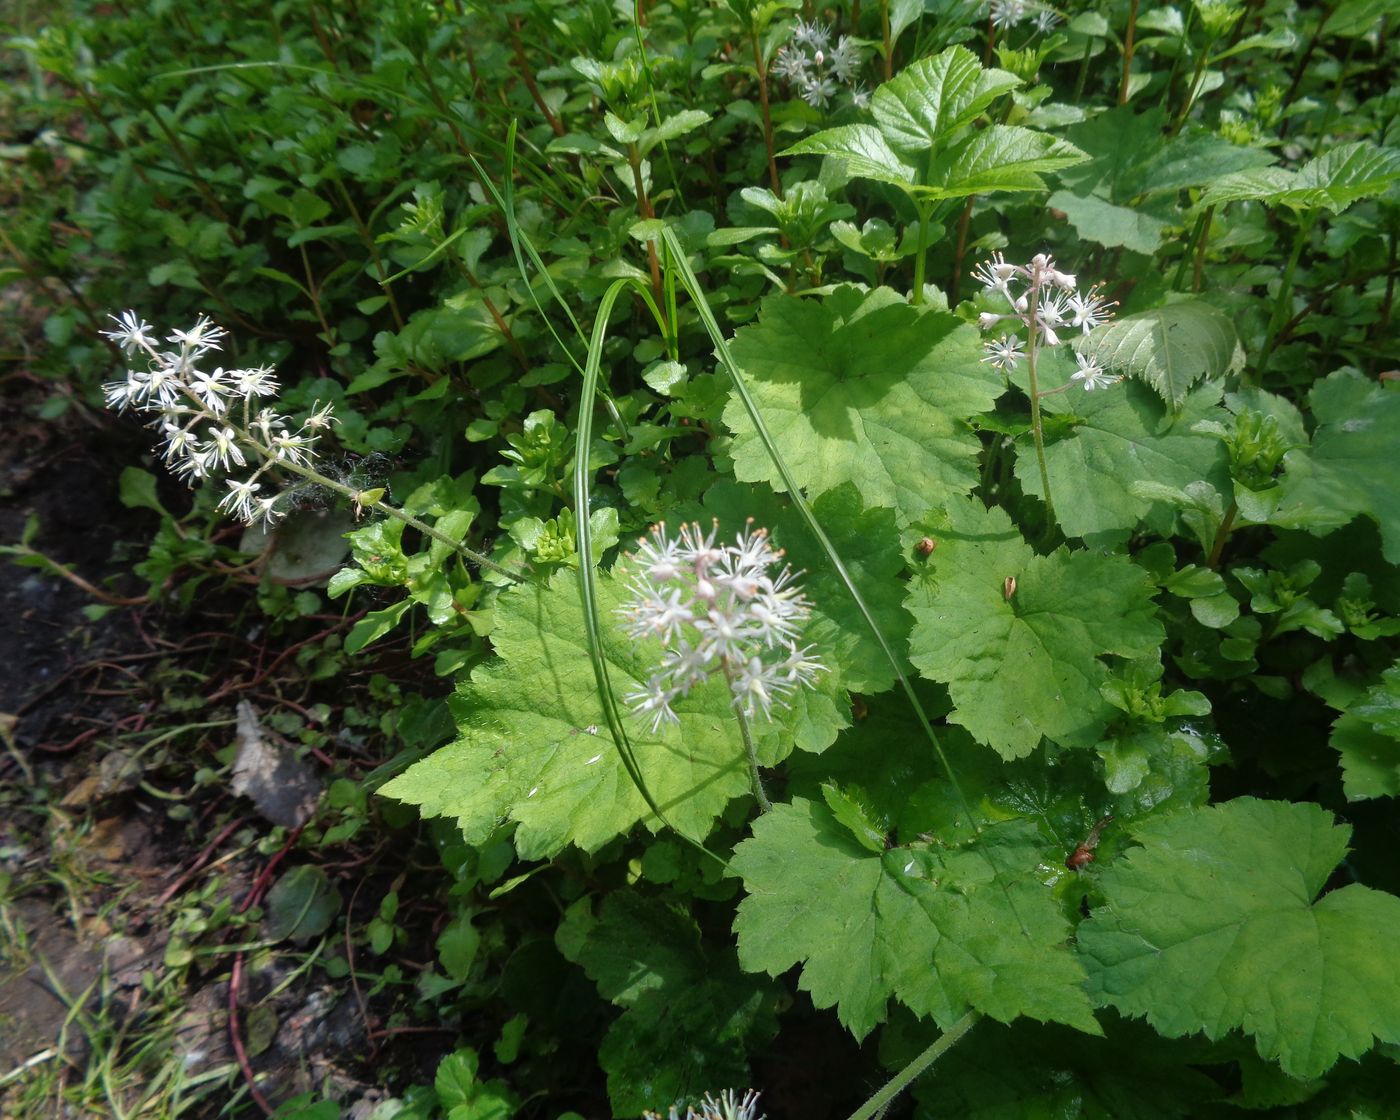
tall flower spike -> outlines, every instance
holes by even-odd
[[[131,310],[112,317],[118,327],[102,333],[119,345],[133,365],[143,356],[147,367],[128,369],[123,379],[103,386],[108,407],[152,414],[151,425],[159,435],[161,455],[176,475],[191,483],[225,470],[253,466],[250,478],[225,480],[229,491],[219,501],[219,508],[249,523],[260,519],[272,521],[279,515],[278,495],[257,497],[265,473],[277,465],[308,469],[319,434],[334,423],[331,406],[316,404],[311,415],[294,431],[276,410],[261,403],[276,395],[279,388],[271,367],[203,369],[203,358],[220,348],[227,333],[207,316],[200,316],[189,330],[173,330],[164,340],[175,349],[163,348],[149,324]]]
[[[697,522],[686,525],[673,537],[662,522],[640,540],[627,565],[631,571],[629,601],[617,610],[625,632],[635,640],[658,638],[668,647],[645,683],[624,697],[635,713],[649,719],[654,733],[665,722],[679,722],[671,704],[716,674],[727,680],[734,706],[750,717],[771,717],[773,707],[784,705],[799,688],[812,685],[824,667],[808,647],[798,648],[797,640],[811,607],[797,585],[797,576],[772,546],[765,530],[746,527],[731,544],[719,543],[717,525],[706,531]]]
[[[1013,371],[1032,348],[1037,354],[1060,345],[1067,330],[1077,328],[1085,334],[1108,321],[1117,302],[1105,298],[1097,284],[1079,292],[1077,277],[1060,269],[1048,254],[1036,254],[1026,266],[1007,262],[999,251],[973,269],[972,277],[983,285],[985,296],[1003,298],[1009,306],[1009,311],[979,311],[978,322],[982,331],[998,331],[984,343],[985,355],[982,360],[1005,372]],[[1121,378],[1110,375],[1098,363],[1080,360],[1079,371],[1071,377],[1089,391],[1117,383]],[[1006,332],[1006,323],[1019,323],[1025,335]]]

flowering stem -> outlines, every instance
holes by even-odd
[[[734,709],[745,748],[750,774],[751,785],[762,814],[771,811],[773,805],[767,796],[760,774],[758,759],[749,724],[742,708],[736,705]],[[734,678],[729,659],[725,658],[723,662],[723,672],[732,690]]]
[[[980,1013],[974,1010],[966,1014],[940,1035],[938,1039],[913,1060],[852,1115],[848,1120],[870,1120],[885,1109],[893,1099],[968,1033],[981,1017]]]
[[[1123,51],[1122,72],[1117,103],[1121,106],[1128,102],[1131,74],[1131,68],[1135,47],[1135,34],[1139,0],[1131,0],[1127,25],[1123,42]]]
[[[1054,513],[1048,469],[1044,448],[1043,432],[1037,371],[1038,345],[1038,329],[1037,308],[1039,293],[1039,278],[1030,286],[1028,294],[1028,339],[1027,348],[1029,391],[1031,409],[1032,431],[1042,485],[1042,493],[1047,513],[1047,528],[1053,531]]]
[[[887,83],[892,78],[893,72],[891,30],[889,14],[889,0],[881,0],[882,37],[883,43],[883,63],[884,79]]]
[[[380,500],[364,504],[369,508],[400,521],[428,537],[446,546],[477,566],[497,573],[517,582],[525,581],[524,573],[511,570],[491,560],[482,554],[456,541],[417,518]],[[327,477],[313,468],[285,460],[277,461],[274,455],[262,448],[245,429],[238,432],[268,460],[317,484],[337,492],[358,505],[362,504],[359,490]]]
[[[781,200],[784,196],[782,186],[775,161],[775,148],[768,89],[768,72],[766,62],[763,56],[757,27],[753,27],[750,32],[755,67],[757,75],[760,105],[770,181],[774,195]]]
[[[929,203],[916,203],[919,224],[918,243],[914,263],[914,279],[911,303],[919,307],[924,301],[924,281],[926,273],[926,257],[931,209]]]

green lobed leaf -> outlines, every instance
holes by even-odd
[[[693,919],[677,907],[628,891],[610,893],[595,916],[587,899],[569,908],[555,938],[563,955],[580,966],[597,985],[602,996],[624,1010],[603,1038],[598,1057],[608,1077],[608,1092],[615,1116],[636,1116],[647,1110],[665,1109],[678,1100],[697,1097],[719,1085],[748,1084],[752,1079],[746,1056],[776,1032],[776,994],[770,983],[745,976],[738,969],[733,948],[706,946]]]
[[[1384,557],[1393,564],[1400,564],[1400,402],[1400,392],[1373,383],[1354,371],[1338,371],[1313,386],[1308,396],[1317,425],[1310,450],[1295,449],[1284,456],[1283,496],[1269,519],[1274,524],[1305,529],[1316,535],[1324,535],[1364,513],[1379,525]]]
[[[1360,141],[1332,148],[1295,171],[1275,167],[1240,172],[1223,177],[1208,187],[1199,205],[1217,205],[1234,200],[1254,200],[1298,210],[1328,209],[1335,213],[1345,209],[1355,201],[1380,194],[1400,178],[1400,150]]]
[[[900,153],[918,158],[919,154],[936,147],[960,128],[973,122],[994,100],[1022,84],[1020,79],[1004,70],[984,69],[974,54],[963,46],[952,46],[937,55],[918,60],[903,68],[897,76],[880,86],[871,98],[870,110],[885,140]]]
[[[1151,481],[1181,489],[1202,479],[1229,493],[1228,456],[1220,440],[1191,430],[1193,423],[1224,417],[1219,386],[1207,385],[1187,393],[1178,412],[1173,414],[1145,385],[1129,382],[1103,391],[1084,392],[1073,386],[1067,394],[1047,398],[1042,407],[1070,421],[1068,430],[1056,423],[1044,448],[1052,484],[1055,516],[1067,536],[1078,537],[1118,530],[1133,530],[1145,519],[1155,503],[1132,492],[1134,482]],[[1043,498],[1040,473],[1031,448],[1022,446],[1014,468],[1025,492]]]
[[[1069,748],[1093,746],[1115,711],[1099,693],[1109,674],[1100,658],[1109,654],[1125,657],[1155,657],[1165,635],[1151,600],[1152,588],[1145,574],[1124,557],[1059,549],[1047,557],[1034,554],[1002,509],[985,509],[977,499],[954,499],[947,504],[947,525],[928,528],[938,545],[926,569],[913,581],[907,603],[915,619],[911,640],[911,660],[924,675],[947,684],[955,706],[950,718],[1009,760],[1030,754],[1044,737]]]
[[[752,837],[737,846],[730,866],[743,878],[747,893],[735,921],[742,967],[776,975],[801,962],[800,985],[820,1008],[835,1006],[839,1020],[859,1039],[884,1019],[890,997],[947,1027],[970,1006],[1004,1022],[1020,1016],[1063,1022],[1094,1034],[1098,1029],[1082,990],[1082,976],[1066,946],[1069,926],[1051,894],[1034,876],[1045,848],[1031,821],[993,825],[968,847],[944,850],[923,845],[872,853],[822,804],[797,798],[791,805],[779,805],[755,822]]]
[[[1320,1076],[1342,1056],[1357,1058],[1371,1048],[1374,1039],[1400,1043],[1400,978],[1393,965],[1400,948],[1400,898],[1353,883],[1315,899],[1346,852],[1350,831],[1319,806],[1245,799],[1144,821],[1134,829],[1141,846],[1103,870],[1100,885],[1107,903],[1078,928],[1078,942],[1095,1000],[1142,1017],[1167,1038],[1202,1031],[1212,1039],[1238,1028],[1253,1036],[1259,1053],[1299,1079]]]
[[[859,124],[838,127],[821,131],[788,148],[782,155],[817,155],[839,159],[844,163],[850,175],[887,183],[907,190],[915,179],[915,170],[901,159],[889,145],[878,129],[870,125]]]
[[[459,691],[460,707],[466,714],[460,738],[390,781],[381,792],[420,807],[424,815],[454,816],[469,842],[481,843],[503,819],[517,821],[515,843],[522,858],[547,858],[571,843],[592,852],[641,823],[654,830],[660,827],[628,775],[608,734],[586,645],[576,577],[561,571],[546,585],[517,586],[500,595],[492,640],[499,657],[475,670]],[[747,767],[723,680],[713,680],[673,705],[681,722],[653,734],[643,720],[631,719],[628,727],[646,783],[673,825],[688,837],[702,838],[731,799],[748,792]],[[660,645],[633,646],[612,622],[627,590],[620,579],[600,571],[596,585],[611,682],[620,697],[645,682],[660,654]],[[792,748],[792,733],[786,724],[756,723],[759,752],[770,765]],[[813,709],[802,708],[801,717],[811,719]]]
[[[1097,329],[1075,344],[1076,349],[1108,367],[1148,382],[1173,409],[1180,409],[1191,386],[1202,378],[1222,376],[1239,368],[1244,360],[1229,316],[1200,300],[1186,300],[1120,318]]]
[[[888,287],[866,292],[844,285],[821,302],[779,295],[764,301],[758,322],[737,332],[732,348],[775,443],[809,496],[814,497],[848,482],[854,484],[866,508],[893,507],[904,524],[952,494],[968,493],[977,482],[976,460],[980,446],[966,419],[991,407],[1003,388],[982,362],[978,331],[947,313],[912,307]],[[737,398],[730,398],[723,418],[735,435],[731,450],[736,478],[782,486],[763,443]]]
[[[1067,219],[1081,237],[1107,247],[1122,247],[1132,251],[1149,255],[1155,252],[1169,223],[1137,209],[1117,205],[1093,195],[1083,196],[1067,191],[1056,191],[1047,201],[1047,206],[1063,211]]]
[[[1400,662],[1385,670],[1378,682],[1360,696],[1334,724],[1330,744],[1339,752],[1343,775],[1343,788],[1348,800],[1352,801],[1385,796],[1400,796]]]
[[[1006,191],[1032,191],[1048,189],[1040,174],[1071,166],[1086,159],[1085,154],[1070,143],[1047,134],[1016,126],[990,125],[936,158],[926,186],[916,186],[915,190],[936,198],[949,198]]]
[[[1348,801],[1400,796],[1400,742],[1380,732],[1362,717],[1346,712],[1334,723],[1329,743],[1338,753],[1343,776],[1343,791]]]
[[[1349,708],[1349,712],[1363,719],[1380,733],[1400,742],[1400,663],[1396,663],[1382,673],[1380,681],[1365,693],[1363,697]]]

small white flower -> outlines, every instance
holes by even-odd
[[[665,679],[660,673],[650,677],[646,685],[625,695],[624,700],[637,715],[652,715],[651,730],[653,734],[657,733],[663,723],[679,724],[679,718],[671,707],[671,702],[674,697],[672,690],[666,687]]]
[[[209,447],[201,447],[194,441],[190,441],[184,452],[184,456],[175,466],[176,475],[192,480],[208,477],[213,471],[215,464],[216,449]]]
[[[249,424],[250,429],[260,435],[264,445],[270,445],[274,435],[274,428],[280,431],[286,419],[280,416],[271,408],[264,407],[251,420]]]
[[[796,649],[794,639],[811,611],[790,566],[771,574],[781,559],[764,530],[746,527],[731,545],[719,545],[717,525],[707,532],[692,522],[671,538],[663,524],[654,527],[632,558],[631,600],[618,610],[625,632],[635,640],[659,637],[668,647],[647,683],[625,697],[636,713],[651,717],[653,731],[676,718],[671,704],[708,678],[720,673],[728,681],[734,705],[747,715],[770,715],[773,704],[784,702],[798,687],[812,684],[824,667]]]
[[[1062,325],[1068,321],[1069,314],[1068,301],[1062,292],[1047,292],[1039,300],[1037,310],[1041,323],[1048,327],[1052,327]]]
[[[247,523],[252,523],[255,519],[256,491],[260,489],[260,484],[255,481],[245,481],[233,479],[225,479],[230,492],[219,502],[219,508]]]
[[[278,392],[279,387],[270,367],[258,367],[232,371],[228,375],[233,385],[233,390],[237,395],[247,398],[272,396]]]
[[[220,429],[209,429],[208,433],[213,453],[213,461],[224,469],[228,469],[231,462],[239,466],[244,465],[246,461],[241,450],[236,443],[237,435],[231,427],[225,427]]]
[[[313,404],[313,410],[310,416],[305,420],[304,425],[308,430],[327,430],[337,421],[333,414],[333,403],[328,403],[321,407],[318,401]]]
[[[985,345],[986,354],[981,360],[994,366],[1004,372],[1009,372],[1015,368],[1024,354],[1025,343],[1018,337],[1013,335],[1003,335],[997,339],[988,341]]]
[[[837,85],[830,77],[809,77],[802,83],[801,94],[802,99],[814,108],[824,107],[837,92]]]
[[[164,436],[164,448],[162,454],[168,461],[184,456],[193,443],[194,437],[190,428],[176,423],[169,419],[161,419],[161,425]]]
[[[863,110],[869,106],[872,95],[871,91],[862,84],[856,84],[851,88],[850,93],[852,103],[855,108]]]
[[[104,387],[104,395],[107,407],[124,410],[128,407],[138,404],[144,400],[148,389],[149,375],[131,369],[124,380],[107,383]]]
[[[1029,6],[1025,0],[992,0],[990,7],[990,20],[995,27],[1004,30],[1018,23],[1025,18]]]
[[[149,350],[155,347],[157,340],[151,332],[151,327],[132,310],[127,310],[119,316],[109,315],[118,325],[118,329],[110,331],[100,331],[101,334],[117,343],[128,354],[137,349]]]
[[[861,65],[860,51],[848,36],[842,34],[828,57],[827,62],[830,73],[841,82],[848,82],[855,76]]]
[[[254,519],[264,521],[267,525],[272,525],[283,516],[285,511],[278,508],[279,495],[256,499],[253,511]]]
[[[1112,316],[1110,308],[1117,306],[1117,301],[1106,300],[1100,293],[1097,285],[1084,294],[1076,293],[1069,297],[1067,307],[1071,326],[1081,327],[1084,334],[1109,320]]]
[[[1000,252],[995,252],[990,259],[979,264],[973,271],[973,278],[982,284],[986,292],[999,292],[1010,301],[1015,301],[1009,286],[1012,280],[1024,274],[1024,270],[1019,266],[1006,262]]]
[[[188,385],[190,390],[204,406],[217,415],[222,415],[227,409],[227,398],[231,391],[230,387],[225,382],[225,373],[221,367],[210,373],[195,369],[190,371]]]
[[[808,22],[804,20],[799,20],[793,32],[792,39],[797,43],[810,49],[814,52],[823,51],[828,47],[830,40],[830,32],[826,27],[816,21]]]
[[[633,588],[635,598],[628,614],[626,632],[635,640],[652,637],[668,642],[675,639],[683,626],[694,621],[694,611],[685,597],[685,589],[680,587],[664,590],[648,586],[644,581],[638,581]]]
[[[167,341],[178,344],[184,352],[196,356],[201,355],[211,349],[219,349],[222,339],[226,336],[227,332],[206,315],[201,315],[191,329],[187,331],[175,330],[167,337]]]
[[[1051,8],[1043,7],[1037,11],[1034,21],[1036,29],[1041,34],[1047,33],[1061,20],[1059,14]]]
[[[1071,380],[1078,381],[1087,392],[1111,386],[1117,383],[1121,378],[1108,374],[1097,361],[1081,353],[1075,353],[1075,359],[1079,368],[1077,372],[1071,375]]]
[[[308,437],[300,433],[291,433],[283,430],[273,436],[269,444],[277,459],[305,465],[311,461],[310,452],[315,442],[314,437]]]
[[[805,53],[785,44],[778,52],[770,69],[773,74],[792,84],[799,84],[807,78],[808,74],[809,61]]]

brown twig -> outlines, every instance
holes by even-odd
[[[178,877],[161,895],[156,901],[156,908],[162,907],[178,894],[195,874],[203,868],[221,844],[247,820],[247,816],[240,816],[226,826],[200,853],[187,870]]]

